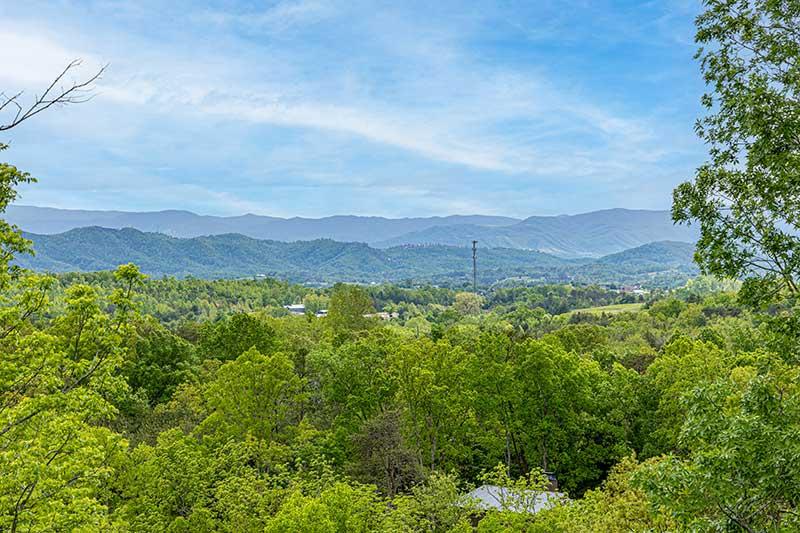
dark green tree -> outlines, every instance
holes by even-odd
[[[172,333],[150,316],[146,316],[135,323],[136,339],[131,359],[123,367],[123,372],[131,388],[135,391],[141,390],[150,404],[154,405],[168,401],[178,385],[191,379],[193,367],[196,363],[194,347],[188,342]]]
[[[267,354],[272,352],[276,342],[274,328],[264,320],[251,314],[239,313],[215,323],[206,323],[201,329],[201,336],[198,348],[201,355],[206,358],[215,358],[225,360],[233,360],[251,348],[256,348],[259,352]]]

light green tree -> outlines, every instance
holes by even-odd
[[[455,296],[455,300],[453,306],[456,311],[461,315],[475,315],[479,314],[484,304],[484,298],[477,294],[470,292],[458,292]]]
[[[562,481],[562,487],[572,492],[577,492],[601,480],[606,472],[602,465],[611,464],[630,453],[624,418],[612,410],[627,400],[615,391],[611,393],[609,376],[593,358],[567,351],[553,338],[542,340],[527,340],[516,346],[518,363],[514,366],[514,375],[521,400],[516,410],[518,419],[517,427],[529,463],[528,468],[555,472]]]
[[[654,513],[646,493],[632,482],[632,477],[640,467],[634,457],[628,457],[619,462],[611,471],[601,488],[588,491],[582,498],[571,501],[563,501],[549,509],[542,510],[537,518],[533,531],[545,533],[592,533],[600,531],[611,533],[623,533],[643,531],[658,533],[666,533],[678,530],[677,526],[667,513]]]
[[[303,304],[307,313],[311,313],[312,315],[321,310],[326,310],[329,306],[331,299],[324,295],[315,293],[310,293],[303,297]]]
[[[274,517],[268,522],[265,529],[267,533],[282,533],[288,531],[299,531],[317,533],[366,533],[381,530],[387,507],[376,494],[374,487],[335,482],[316,495],[303,494],[299,489],[290,494]]]
[[[474,503],[467,498],[461,488],[455,475],[432,472],[424,482],[417,485],[407,494],[395,498],[392,503],[395,509],[388,518],[382,531],[410,533],[420,531],[435,533],[467,533],[473,531],[469,518],[476,510]]]
[[[454,347],[444,340],[435,343],[424,338],[399,347],[393,355],[392,364],[397,381],[397,400],[402,408],[409,434],[420,455],[420,463],[433,470],[446,468],[471,448],[471,433],[474,429],[474,415],[471,407],[474,400],[474,392],[468,385],[468,371],[472,355],[459,347]]]
[[[273,350],[276,342],[274,329],[268,322],[253,314],[247,313],[238,313],[217,322],[206,322],[201,329],[201,336],[198,345],[198,351],[204,358],[216,358],[224,360],[230,360],[235,359],[251,348],[255,348],[262,353],[267,354]]]
[[[346,343],[335,349],[321,350],[315,354],[314,362],[321,381],[320,387],[327,404],[337,415],[337,423],[352,431],[360,424],[378,414],[390,409],[396,392],[396,378],[392,372],[390,358],[393,351],[400,348],[403,339],[383,328],[376,328],[363,337]]]
[[[667,456],[662,460],[648,465],[635,476],[657,510],[674,517],[681,530],[700,531],[742,530],[747,531],[794,531],[800,527],[800,368],[783,363],[780,358],[767,354],[756,354],[747,366],[736,366],[728,374],[690,389],[683,397],[687,414],[680,433],[679,443],[684,452]]]
[[[683,338],[679,338],[668,345],[661,356],[647,369],[644,380],[644,389],[645,411],[643,419],[647,434],[643,449],[644,455],[648,457],[676,450],[679,445],[678,437],[682,423],[686,415],[686,405],[682,400],[683,395],[697,386],[724,374],[729,364],[728,360],[730,356],[713,344]]]
[[[76,286],[66,294],[66,312],[50,327],[36,327],[31,320],[47,308],[47,291],[53,287],[52,279],[25,274],[11,262],[17,254],[31,252],[30,242],[23,238],[19,229],[0,220],[0,408],[0,530],[12,532],[103,529],[107,524],[107,513],[102,487],[125,448],[124,440],[102,425],[116,414],[114,402],[127,388],[116,371],[126,350],[130,319],[134,309],[132,291],[143,278],[132,264],[120,267],[114,275],[122,287],[115,290],[105,304],[115,309],[109,313],[102,309],[96,293],[87,286]],[[0,132],[9,130],[50,107],[85,101],[92,83],[99,78],[102,70],[84,82],[64,83],[65,76],[81,64],[76,61],[69,64],[56,79],[29,104],[22,102],[23,93],[0,95]],[[17,186],[35,181],[30,175],[6,163],[0,163],[0,213],[17,197]],[[0,142],[0,152],[8,148]]]
[[[133,312],[132,290],[142,277],[134,267],[122,266],[116,273],[123,287],[111,296],[115,310],[112,315],[103,311],[95,291],[88,286],[76,285],[67,292],[66,311],[47,332],[21,327],[14,329],[1,340],[0,379],[0,469],[5,473],[0,478],[0,528],[10,530],[48,531],[102,526],[105,522],[106,508],[102,495],[102,486],[126,447],[122,438],[103,426],[117,414],[114,402],[123,396],[128,387],[117,371],[126,353],[127,339],[131,338],[130,319]]]
[[[285,443],[289,437],[293,427],[299,422],[300,407],[303,400],[303,381],[294,372],[291,360],[284,354],[263,355],[252,347],[236,359],[225,364],[217,371],[214,381],[209,384],[205,392],[206,401],[210,411],[208,418],[201,424],[200,431],[216,434],[222,439],[232,437],[243,441],[251,437],[266,443],[277,442]]]

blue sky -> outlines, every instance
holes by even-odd
[[[254,213],[279,216],[320,216],[347,213],[396,217],[477,213],[519,216],[572,213],[612,207],[669,208],[672,187],[690,176],[705,154],[693,131],[703,85],[694,59],[693,20],[699,9],[698,1],[477,1],[373,2],[325,0],[264,1],[28,0],[0,3],[0,85],[4,91],[40,89],[69,59],[82,58],[84,75],[103,63],[111,64],[90,103],[46,113],[1,137],[13,147],[2,156],[36,176],[40,183],[24,188],[20,203],[69,208],[147,210],[178,208],[208,214]]]

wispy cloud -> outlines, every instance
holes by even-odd
[[[327,2],[320,0],[286,0],[265,8],[235,12],[215,10],[205,10],[200,12],[195,16],[198,21],[211,23],[221,26],[236,26],[245,28],[252,31],[284,31],[303,24],[318,22],[333,13],[333,6]]]
[[[588,159],[593,159],[598,170],[608,165],[607,159],[616,157],[614,146],[624,147],[629,159],[641,158],[650,162],[659,158],[660,150],[641,149],[655,138],[650,125],[644,121],[618,116],[533,80],[516,77],[510,86],[507,73],[484,72],[482,79],[476,79],[473,73],[466,74],[474,90],[456,101],[443,102],[439,109],[413,109],[371,97],[351,98],[348,105],[328,102],[323,98],[302,96],[307,90],[293,86],[219,88],[200,84],[163,82],[163,74],[149,80],[131,79],[122,84],[103,86],[102,95],[111,100],[150,107],[165,113],[180,111],[196,115],[209,115],[219,119],[339,132],[412,152],[429,159],[482,170],[542,175],[555,174],[592,174],[587,167]],[[600,150],[580,149],[569,154],[547,152],[536,145],[551,134],[563,134],[564,129],[600,137]],[[521,136],[502,131],[502,123],[508,119],[526,126],[526,134]],[[453,73],[453,82],[463,82],[463,76]],[[577,164],[565,165],[571,159]]]
[[[363,187],[372,187],[375,195],[369,211],[406,214],[470,209],[526,215],[537,209],[570,210],[642,200],[614,192],[633,182],[659,180],[656,189],[666,191],[692,165],[697,152],[691,140],[691,127],[658,110],[679,108],[689,118],[693,106],[676,101],[665,107],[659,84],[645,77],[663,67],[625,66],[621,58],[607,55],[621,43],[619,36],[591,36],[598,50],[581,50],[561,33],[571,25],[576,35],[592,33],[579,13],[567,12],[559,2],[515,11],[488,3],[480,9],[465,10],[443,4],[373,6],[332,0],[303,0],[260,4],[225,2],[225,9],[178,2],[171,6],[141,1],[134,10],[112,10],[100,1],[52,15],[45,23],[32,24],[18,12],[4,12],[7,26],[0,22],[0,82],[7,86],[39,87],[68,60],[82,56],[90,67],[108,61],[112,70],[99,86],[89,121],[83,119],[77,131],[87,143],[81,150],[93,149],[132,171],[160,175],[162,189],[177,185],[193,206],[217,202],[219,211],[290,212],[330,215],[367,196]],[[591,5],[591,12],[612,30],[626,17],[637,16],[635,7],[621,14]],[[287,190],[308,185],[324,189],[317,198],[295,199]],[[92,131],[91,125],[123,120],[119,128]],[[209,153],[200,148],[216,144],[237,157]],[[140,205],[142,193],[125,190],[118,195]],[[605,72],[588,62],[591,56],[608,64]],[[655,19],[648,25],[668,33],[663,20]],[[645,6],[641,16],[650,17],[659,7]],[[63,125],[55,120],[48,122],[55,136]],[[41,173],[57,166],[37,160]],[[687,66],[675,61],[670,66],[676,73]],[[675,10],[665,10],[660,17],[677,17]],[[103,13],[107,18],[85,19],[92,13]],[[538,195],[526,200],[520,191]],[[164,21],[182,21],[173,28]],[[102,38],[115,32],[114,42]]]

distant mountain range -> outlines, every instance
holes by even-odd
[[[481,215],[391,219],[382,217],[336,216],[321,218],[282,218],[253,215],[225,217],[199,215],[186,211],[137,212],[68,210],[27,206],[10,206],[3,218],[29,232],[39,234],[57,234],[78,228],[95,226],[115,229],[130,228],[184,238],[230,234],[234,233],[255,239],[288,242],[327,239],[342,242],[358,242],[385,249],[408,244],[437,244],[467,248],[474,239],[483,248],[505,248],[521,250],[536,250],[563,258],[597,258],[653,242],[664,241],[695,242],[697,237],[696,229],[673,225],[668,211],[613,209],[568,216],[536,216],[522,220],[513,218]]]
[[[666,211],[611,209],[570,216],[534,216],[514,224],[497,227],[490,227],[468,224],[431,227],[377,243],[378,246],[392,246],[400,244],[416,244],[433,243],[458,246],[473,239],[478,240],[482,246],[537,250],[561,257],[570,258],[584,257],[595,258],[622,251],[653,242],[668,241],[695,242],[698,236],[694,229],[673,224],[670,213]]]
[[[362,242],[371,243],[395,238],[407,233],[419,231],[438,226],[453,226],[467,224],[485,227],[508,225],[521,222],[514,218],[481,215],[391,219],[380,217],[348,216],[334,216],[315,219],[298,217],[282,218],[249,214],[226,217],[199,215],[188,211],[174,210],[150,212],[99,211],[57,209],[42,207],[11,205],[4,216],[6,220],[32,233],[45,234],[61,233],[75,228],[95,226],[118,229],[129,227],[147,232],[156,232],[182,238],[235,233],[255,238],[288,242],[302,240],[329,239],[345,242]]]
[[[441,245],[402,245],[379,249],[363,243],[341,242],[328,239],[288,242],[255,239],[237,233],[189,238],[177,238],[158,233],[149,233],[130,228],[122,229],[87,227],[52,235],[25,233],[34,243],[36,256],[19,256],[18,263],[26,268],[50,272],[107,270],[123,263],[133,262],[150,275],[194,276],[203,278],[269,276],[305,283],[329,283],[339,281],[368,282],[394,282],[406,280],[452,285],[467,284],[471,278],[471,250],[465,247]],[[585,283],[640,283],[663,286],[678,283],[697,273],[692,261],[693,244],[679,242],[656,242],[598,259],[567,259],[536,251],[510,248],[480,248],[478,254],[479,274],[482,285],[512,278],[532,283],[580,282]]]

